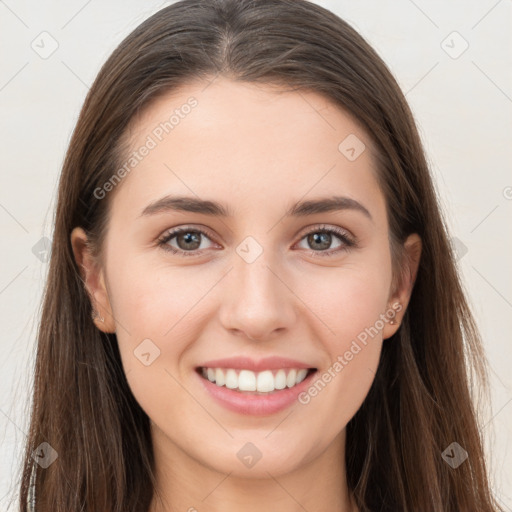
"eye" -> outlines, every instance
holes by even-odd
[[[352,248],[356,247],[356,241],[344,230],[338,227],[328,227],[323,225],[315,228],[306,233],[302,239],[314,249],[309,253],[313,256],[327,257],[340,252],[341,251],[348,251]],[[332,250],[327,250],[331,245],[333,241],[333,236],[342,242]]]
[[[185,256],[192,256],[197,255],[199,249],[205,249],[201,246],[202,238],[206,238],[210,241],[209,234],[205,231],[198,228],[183,227],[175,229],[164,234],[164,236],[158,240],[158,245],[164,249],[173,253]],[[170,242],[175,242],[178,247],[173,246]]]
[[[314,249],[310,251],[310,255],[326,257],[331,256],[342,251],[347,251],[356,246],[356,241],[348,232],[338,227],[330,227],[324,225],[316,227],[305,234],[300,241],[304,240]],[[196,256],[209,247],[202,247],[202,239],[211,240],[209,233],[201,228],[186,227],[177,228],[165,233],[158,241],[158,245],[167,251],[182,256]],[[334,249],[326,250],[332,245],[333,237],[341,242]]]

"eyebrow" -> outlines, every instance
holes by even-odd
[[[228,207],[214,201],[185,196],[171,196],[167,195],[151,203],[142,210],[141,216],[146,216],[169,211],[177,211],[197,213],[218,217],[234,217],[232,210]],[[373,221],[372,217],[368,209],[359,202],[352,198],[341,196],[330,197],[297,202],[288,209],[284,216],[302,217],[316,214],[347,210],[354,210],[362,213],[369,219]]]

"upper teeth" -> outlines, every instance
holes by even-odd
[[[309,371],[306,369],[279,369],[275,374],[270,370],[266,370],[258,373],[248,370],[242,370],[215,368],[206,368],[202,367],[202,374],[205,378],[219,386],[225,386],[230,389],[237,389],[241,391],[247,391],[270,392],[276,390],[280,390],[286,387],[290,388],[303,381]]]

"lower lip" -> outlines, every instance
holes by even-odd
[[[312,372],[300,383],[290,388],[286,388],[266,394],[252,394],[248,392],[242,392],[219,386],[204,378],[196,372],[206,391],[221,405],[227,409],[243,415],[264,416],[274,414],[285,409],[291,405],[296,401],[299,394],[309,386],[312,378],[318,372]]]

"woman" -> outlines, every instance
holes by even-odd
[[[33,409],[21,493],[22,511],[29,497],[37,511],[123,511],[218,510],[447,511],[500,511],[491,493],[470,385],[473,372],[486,390],[486,371],[480,338],[460,284],[442,215],[412,116],[399,87],[380,58],[352,28],[329,11],[303,0],[185,0],[160,10],[125,39],[104,65],[87,97],[70,144],[61,177],[51,260],[39,337]]]

